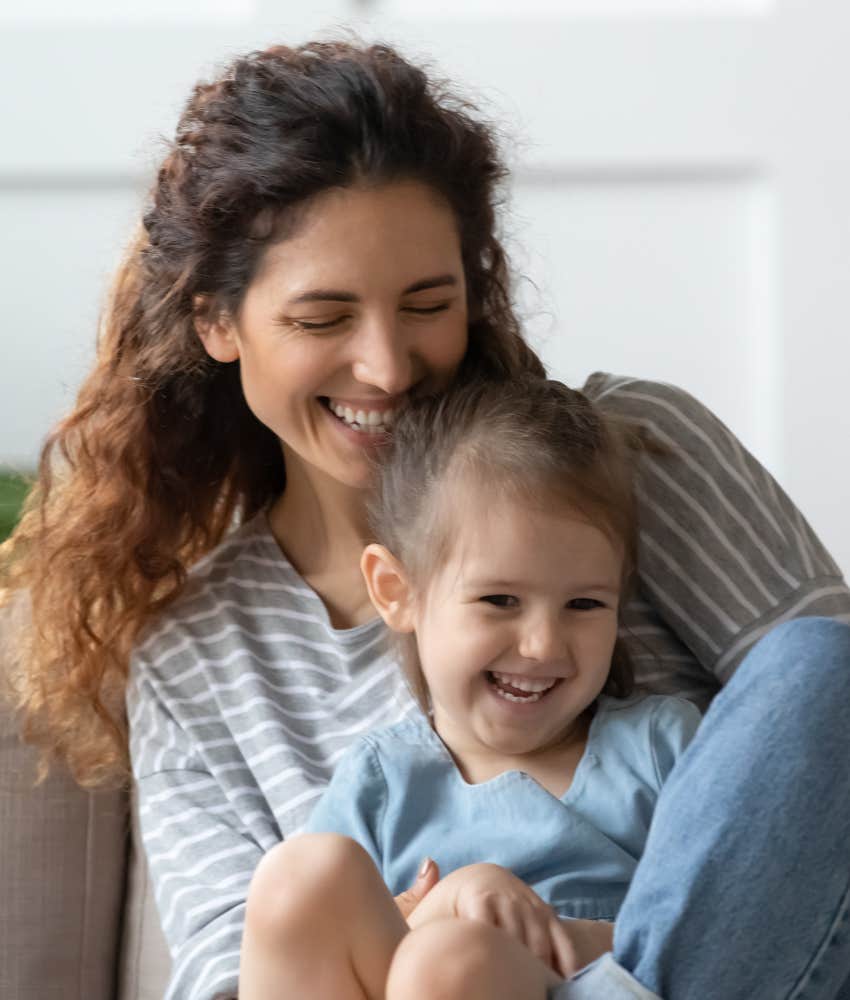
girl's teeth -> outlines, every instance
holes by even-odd
[[[534,693],[524,696],[516,696],[496,686],[496,693],[501,697],[512,702],[523,703],[536,702],[542,697],[542,693]]]
[[[535,680],[517,675],[509,675],[496,672],[492,672],[494,679],[501,685],[506,685],[524,692],[533,693],[543,693],[556,684],[556,678],[543,678]]]

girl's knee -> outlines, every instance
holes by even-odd
[[[267,852],[258,865],[252,879],[247,900],[246,921],[255,930],[262,929],[276,936],[295,925],[303,931],[310,923],[312,915],[324,923],[329,912],[338,912],[348,901],[357,897],[357,890],[363,879],[378,875],[374,864],[366,851],[350,838],[335,834],[306,834],[278,844]]]
[[[498,935],[494,928],[476,921],[453,918],[431,922],[407,934],[395,952],[387,982],[386,1000],[413,1000],[436,997],[446,1000],[461,999],[473,993],[477,995],[483,979],[491,968]]]

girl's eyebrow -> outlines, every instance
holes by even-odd
[[[319,288],[302,293],[290,300],[290,305],[327,301],[340,302],[359,302],[360,298],[353,293],[341,290]],[[440,287],[451,287],[456,286],[458,282],[456,277],[450,273],[433,277],[425,278],[415,282],[403,290],[402,295],[408,295],[420,291]]]
[[[508,590],[515,588],[524,589],[528,584],[521,576],[510,580],[481,577],[462,581],[464,586],[472,590],[494,590],[501,588]],[[570,589],[578,591],[601,592],[608,592],[620,589],[617,581],[599,578],[595,580],[590,579],[571,584]]]

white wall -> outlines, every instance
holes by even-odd
[[[127,0],[120,6],[101,0],[32,0],[0,8],[0,250],[3,320],[0,330],[0,462],[29,467],[49,426],[68,408],[92,354],[98,309],[159,153],[158,136],[170,134],[190,83],[237,52],[274,41],[295,41],[349,25],[402,42],[410,53],[433,57],[518,138],[509,152],[515,166],[514,203],[506,222],[517,265],[530,279],[520,289],[530,332],[554,373],[576,384],[597,368],[679,382],[709,403],[786,486],[846,569],[850,568],[850,485],[841,454],[850,429],[842,391],[848,363],[850,228],[850,140],[844,137],[850,72],[841,42],[850,32],[850,6],[835,0],[525,0],[457,0],[441,9],[429,0],[341,0],[310,5],[265,0]]]

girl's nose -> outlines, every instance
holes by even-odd
[[[558,622],[548,618],[536,617],[523,625],[518,644],[518,653],[525,658],[540,662],[560,660],[566,656],[566,642]]]
[[[390,395],[405,391],[412,383],[413,369],[410,347],[394,316],[387,315],[368,319],[354,342],[355,353],[351,371],[359,382],[380,389]]]

